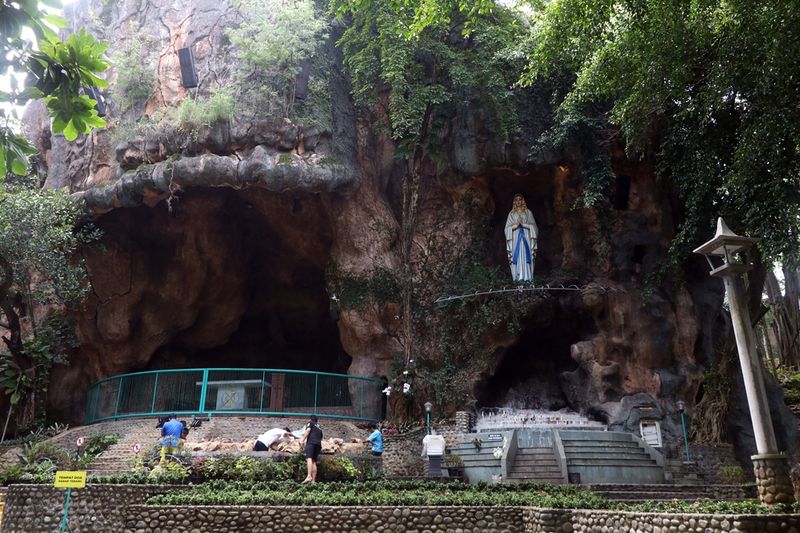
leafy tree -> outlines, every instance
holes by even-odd
[[[83,298],[85,274],[82,262],[74,256],[79,245],[97,238],[96,232],[88,227],[76,230],[75,226],[83,215],[83,205],[70,199],[67,191],[40,191],[38,185],[22,179],[8,179],[8,172],[23,176],[28,172],[29,158],[36,151],[27,140],[11,128],[17,119],[15,107],[42,97],[52,120],[52,133],[62,133],[69,140],[106,124],[94,108],[96,101],[81,93],[88,87],[104,87],[108,84],[96,75],[109,66],[102,56],[107,46],[83,30],[61,41],[51,27],[62,28],[66,26],[64,18],[42,11],[37,0],[19,0],[0,3],[0,73],[11,79],[11,92],[0,92],[0,231],[0,325],[8,332],[2,339],[5,350],[0,351],[0,386],[9,394],[10,405],[3,431],[4,437],[12,409],[27,398],[29,420],[36,416],[37,392],[45,390],[50,366],[59,360],[70,329],[48,323],[36,326],[33,304],[74,304]],[[31,338],[25,340],[21,318],[27,315],[30,319]],[[55,8],[60,7],[56,0],[43,0],[45,5]],[[20,84],[16,76],[25,73],[25,81]],[[26,37],[26,30],[33,31],[34,39]]]
[[[767,257],[796,262],[800,248],[800,116],[800,7],[793,3],[704,0],[698,1],[678,0],[553,0],[538,15],[528,43],[528,65],[522,82],[546,80],[564,89],[557,118],[561,129],[576,121],[607,121],[613,127],[594,139],[603,142],[620,132],[631,155],[655,157],[659,173],[685,207],[678,233],[672,247],[673,265],[680,265],[690,249],[709,236],[714,218],[722,215],[734,228],[763,238],[760,247]],[[588,190],[602,189],[610,174],[601,167],[585,170]]]
[[[98,238],[97,230],[88,225],[75,229],[84,216],[84,205],[72,199],[66,190],[41,190],[30,184],[21,184],[17,179],[0,182],[0,258],[0,325],[9,332],[2,340],[5,350],[0,350],[0,385],[9,394],[12,407],[20,403],[30,391],[38,391],[46,387],[46,377],[52,364],[63,361],[62,351],[67,340],[67,329],[53,322],[40,326],[35,323],[34,305],[62,305],[73,306],[82,301],[85,295],[85,270],[82,260],[75,255],[80,246]],[[24,340],[23,316],[30,317],[32,339]],[[31,406],[31,419],[35,414],[35,409]]]
[[[229,29],[226,33],[237,48],[238,55],[242,62],[242,69],[236,74],[236,85],[242,99],[241,103],[245,112],[289,117],[294,107],[295,78],[300,70],[302,61],[313,58],[326,36],[327,22],[322,14],[317,13],[313,0],[239,0],[237,7],[243,20],[237,28]]]
[[[19,175],[25,174],[28,166],[28,157],[36,152],[27,140],[9,127],[9,120],[16,112],[9,106],[22,105],[32,99],[43,98],[53,122],[51,131],[63,134],[69,140],[106,124],[94,108],[96,102],[80,92],[86,87],[105,87],[108,83],[96,75],[106,69],[108,65],[102,55],[107,46],[84,31],[70,36],[66,41],[61,41],[50,27],[66,27],[64,18],[41,11],[38,0],[19,0],[0,3],[0,74],[11,74],[12,88],[10,92],[0,91],[0,111],[0,177],[9,171]],[[36,48],[25,36],[25,28],[34,31]],[[13,73],[27,73],[26,81],[20,85]],[[45,0],[44,4],[53,7],[60,6],[56,0]]]

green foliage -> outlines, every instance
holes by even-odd
[[[464,462],[462,458],[457,455],[451,454],[447,454],[444,458],[442,462],[442,466],[446,468],[464,468]]]
[[[784,393],[784,400],[787,405],[796,405],[800,404],[800,373],[794,368],[787,365],[778,367],[776,374]]]
[[[377,103],[381,94],[388,88],[388,128],[393,139],[412,143],[433,143],[430,148],[434,150],[438,135],[426,136],[426,116],[440,125],[458,108],[467,105],[470,99],[478,99],[489,112],[493,131],[502,138],[508,138],[517,126],[510,88],[516,79],[519,66],[515,58],[504,53],[522,34],[520,21],[490,1],[477,2],[468,10],[465,5],[424,1],[420,6],[412,2],[351,2],[337,0],[331,3],[331,11],[341,18],[348,18],[349,26],[338,43],[344,51],[345,65],[352,79],[354,97],[358,104],[370,106]],[[449,17],[454,12],[470,12],[468,27]]]
[[[83,448],[83,454],[89,456],[97,457],[111,446],[117,443],[120,438],[119,434],[114,433],[110,434],[100,433],[96,433],[89,436],[85,441]]]
[[[155,60],[156,56],[156,50],[152,41],[145,36],[140,30],[131,25],[129,29],[130,38],[123,45],[112,54],[111,59],[116,75],[114,87],[115,91],[115,100],[119,105],[122,112],[132,108],[147,101],[154,91],[157,81]]]
[[[668,502],[648,502],[630,505],[629,509],[633,511],[667,513],[694,513],[721,514],[768,514],[790,512],[791,508],[783,503],[770,507],[762,504],[756,500],[728,501],[720,501],[704,499],[693,501],[683,501],[675,500]]]
[[[744,473],[742,467],[737,465],[726,465],[719,468],[719,476],[724,483],[731,484],[741,484],[744,480]]]
[[[227,88],[221,88],[214,91],[207,97],[185,98],[176,106],[166,106],[159,108],[150,116],[145,116],[134,122],[122,122],[115,125],[111,132],[113,141],[117,143],[139,138],[162,140],[179,140],[182,148],[193,142],[197,142],[202,132],[217,123],[228,121],[233,117],[235,105],[232,91]]]
[[[335,265],[328,269],[327,281],[329,293],[337,295],[341,306],[345,309],[362,309],[369,303],[376,303],[380,305],[390,302],[399,302],[400,294],[399,283],[396,274],[384,268],[376,268],[361,275],[356,275],[338,272]]]
[[[164,463],[155,465],[148,475],[148,479],[159,484],[178,484],[184,482],[190,476],[190,468],[174,461],[165,461]]]
[[[6,180],[0,184],[0,260],[0,316],[4,316],[11,333],[5,343],[10,353],[0,353],[0,385],[10,397],[12,406],[16,405],[30,392],[45,392],[51,365],[66,362],[66,354],[77,344],[71,332],[71,325],[62,318],[54,317],[38,325],[34,322],[34,337],[23,342],[19,316],[35,304],[55,306],[59,305],[74,306],[83,299],[86,291],[86,272],[82,258],[77,255],[79,248],[97,239],[100,233],[89,224],[76,228],[85,215],[84,204],[71,198],[67,190],[40,190],[20,180]]]
[[[528,66],[522,81],[546,80],[563,89],[558,117],[561,122],[581,114],[591,121],[606,119],[623,135],[629,153],[656,157],[659,173],[683,205],[678,233],[671,247],[672,266],[680,266],[691,248],[709,236],[715,216],[723,216],[737,231],[764,237],[759,245],[768,258],[797,258],[800,245],[800,110],[796,104],[800,88],[798,73],[800,8],[774,3],[759,5],[756,10],[750,2],[713,0],[679,3],[664,1],[633,3],[622,1],[555,0],[538,15],[528,45]],[[583,170],[589,174],[608,174],[599,164]],[[599,176],[596,183],[604,183],[605,177]],[[610,129],[607,141],[616,133]]]
[[[78,135],[106,125],[94,109],[95,101],[81,94],[81,87],[104,87],[108,84],[97,76],[109,66],[102,56],[106,46],[84,31],[61,42],[53,29],[66,27],[67,21],[56,15],[42,11],[36,1],[0,2],[0,55],[4,72],[9,72],[11,92],[0,91],[0,103],[12,106],[0,106],[0,118],[3,124],[0,128],[0,180],[8,171],[22,176],[28,169],[28,157],[36,151],[29,142],[8,127],[9,120],[17,117],[12,105],[23,105],[31,99],[44,98],[49,114],[53,119],[52,132],[63,133],[68,140],[74,140]],[[17,79],[15,73],[28,75],[21,86]],[[26,34],[26,30],[33,30],[33,39]],[[52,5],[58,6],[58,2],[48,2]]]
[[[243,112],[252,115],[287,117],[293,112],[295,80],[303,60],[310,60],[317,54],[320,45],[326,37],[327,21],[316,11],[313,0],[240,0],[236,5],[243,20],[238,27],[227,30],[226,34],[235,46],[241,63],[241,68],[236,77],[235,84]]]
[[[37,302],[43,304],[64,303],[70,305],[82,301],[86,291],[86,273],[83,261],[75,255],[80,246],[93,242],[99,238],[99,231],[89,224],[76,228],[86,215],[84,203],[74,200],[66,190],[37,189],[28,185],[6,182],[0,185],[0,234],[4,235],[0,242],[0,255],[8,261],[13,269],[13,285],[19,291],[30,289],[30,296]],[[35,274],[36,284],[31,282]]]
[[[582,508],[605,509],[615,508],[622,505],[602,498],[581,487],[522,483],[518,484],[498,485],[453,483],[443,487],[440,483],[420,480],[406,481],[384,481],[362,482],[336,482],[301,485],[293,482],[285,483],[244,483],[214,482],[198,485],[188,489],[152,497],[147,504],[166,505],[349,505],[369,506],[384,505],[394,506],[417,505],[515,506],[528,505],[556,508]]]
[[[318,479],[321,481],[350,481],[358,479],[362,473],[355,467],[351,459],[343,456],[334,456],[330,457],[326,456],[321,458],[318,464]]]

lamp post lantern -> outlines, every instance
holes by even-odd
[[[731,316],[750,415],[753,423],[757,454],[752,457],[760,500],[765,504],[790,503],[794,501],[787,457],[778,451],[760,362],[755,347],[755,340],[740,274],[753,269],[746,253],[759,239],[737,235],[728,228],[723,219],[719,217],[715,237],[693,251],[705,257],[711,267],[710,276],[722,277],[729,302]]]
[[[691,456],[689,447],[688,436],[685,418],[685,402],[681,400],[677,401],[677,406],[680,413],[682,432],[684,440],[686,460],[687,462],[691,462]]]
[[[426,416],[426,434],[430,435],[430,417],[433,405],[430,401],[424,403],[424,407]]]

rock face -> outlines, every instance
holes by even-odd
[[[85,251],[93,289],[77,325],[81,347],[69,366],[56,369],[49,404],[66,419],[79,418],[89,383],[114,374],[147,369],[198,366],[287,367],[387,377],[402,350],[400,305],[397,294],[376,298],[375,272],[399,272],[400,180],[403,171],[394,158],[395,145],[376,128],[376,116],[353,109],[335,48],[329,45],[332,125],[328,131],[282,119],[235,120],[204,129],[190,146],[174,146],[162,139],[134,138],[112,147],[109,134],[100,130],[71,144],[49,133],[41,109],[29,109],[29,127],[48,167],[48,187],[66,187],[86,200],[103,232],[102,246]],[[622,153],[612,154],[621,200],[611,212],[610,223],[601,223],[592,211],[573,208],[582,188],[580,162],[559,154],[542,154],[532,162],[527,159],[528,147],[546,125],[534,119],[516,142],[505,146],[481,126],[480,110],[470,110],[445,132],[448,165],[425,167],[414,260],[419,270],[443,267],[425,263],[437,236],[462,252],[479,225],[464,222],[478,220],[491,237],[479,254],[482,264],[507,270],[502,231],[515,192],[524,194],[540,228],[537,278],[589,286],[589,290],[545,292],[527,307],[516,332],[509,332],[500,324],[487,324],[482,358],[465,385],[479,405],[513,404],[551,409],[571,408],[607,422],[613,428],[637,432],[640,418],[660,418],[667,442],[680,438],[676,399],[693,404],[714,346],[723,293],[721,285],[709,278],[703,268],[691,269],[685,285],[657,287],[645,298],[644,277],[664,261],[675,226],[669,195],[659,187],[649,164],[627,161]],[[215,81],[231,74],[219,66],[215,53],[224,46],[223,28],[232,11],[226,2],[193,2],[183,5],[154,0],[143,6],[128,2],[76,2],[72,20],[100,31],[114,46],[128,38],[131,20],[150,33],[158,49],[158,85],[144,110],[175,104],[187,93],[179,84],[176,48],[193,45],[198,71]],[[372,291],[347,303],[335,292],[360,281]],[[547,98],[531,93],[539,115],[548,115]]]

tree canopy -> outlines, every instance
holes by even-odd
[[[541,140],[560,148],[570,143],[583,145],[582,171],[585,181],[583,205],[596,206],[606,198],[612,179],[607,144],[621,137],[631,157],[649,157],[657,162],[659,176],[672,190],[683,209],[672,250],[674,264],[681,263],[690,249],[710,235],[715,217],[722,216],[738,231],[762,237],[761,248],[769,258],[797,261],[800,244],[800,64],[800,7],[795,3],[754,3],[743,0],[531,0],[518,2],[439,0],[348,1],[332,2],[337,14],[350,16],[350,27],[342,40],[353,77],[355,97],[362,99],[374,90],[376,76],[391,92],[392,109],[396,112],[395,135],[414,131],[419,121],[415,101],[441,102],[449,97],[438,85],[413,78],[414,49],[434,36],[457,33],[477,37],[483,30],[520,32],[504,50],[492,49],[492,57],[519,57],[525,62],[521,75],[511,82],[521,85],[544,83],[552,87],[557,111],[554,126]],[[448,66],[445,49],[428,48]]]
[[[630,155],[655,157],[661,178],[665,179],[685,205],[684,218],[672,249],[682,258],[689,249],[710,235],[714,217],[723,216],[737,230],[762,237],[761,247],[768,257],[797,261],[800,242],[800,98],[800,7],[796,3],[752,2],[741,0],[646,1],[623,0],[553,0],[539,14],[526,51],[530,62],[522,78],[523,84],[541,80],[564,84],[565,94],[560,103],[559,116],[601,115],[622,134]]]
[[[28,168],[28,157],[36,151],[27,140],[9,127],[9,121],[16,115],[12,106],[23,105],[32,99],[43,98],[53,122],[52,133],[63,133],[68,140],[74,140],[79,135],[106,124],[95,109],[96,101],[82,93],[88,87],[107,87],[107,82],[96,75],[107,68],[108,64],[103,56],[106,46],[84,30],[72,35],[65,41],[60,40],[52,28],[66,27],[66,22],[62,17],[39,9],[39,0],[19,0],[12,2],[0,1],[0,75],[6,75],[11,81],[11,91],[0,91],[0,109],[0,176],[9,171],[22,176]],[[55,0],[45,0],[43,4],[55,8],[61,5]],[[25,81],[20,84],[15,74],[26,73]],[[33,32],[33,40],[26,35],[26,31]]]

